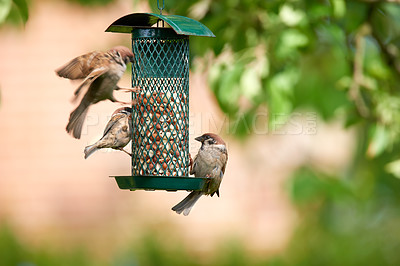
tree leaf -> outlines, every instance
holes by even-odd
[[[400,159],[391,162],[387,164],[386,163],[385,170],[388,172],[394,175],[395,177],[400,178]]]
[[[381,125],[376,125],[375,127],[371,128],[371,135],[367,153],[370,157],[375,157],[379,155],[387,148],[389,141],[389,136],[387,131],[385,127]]]
[[[284,23],[289,26],[295,26],[299,24],[306,18],[305,13],[301,10],[296,10],[291,6],[286,4],[282,6],[282,7],[280,10],[279,15],[283,23]]]
[[[29,10],[28,5],[26,0],[13,0],[14,3],[17,7],[19,11],[19,13],[21,17],[24,24],[28,21],[29,17]]]
[[[11,9],[12,3],[12,1],[10,0],[0,0],[0,24],[4,22],[8,15]]]
[[[254,68],[250,67],[247,67],[244,71],[244,72],[241,76],[240,81],[240,85],[242,93],[245,97],[251,100],[252,99],[261,93],[262,89],[262,85],[260,76],[259,75]]]
[[[294,69],[290,68],[286,70],[273,76],[266,85],[267,87],[268,98],[269,116],[269,125],[272,130],[277,130],[286,123],[289,118],[293,108],[292,98],[293,94],[294,87],[297,82],[298,78],[298,72]]]
[[[344,16],[346,12],[346,4],[344,0],[332,0],[330,1],[333,7],[333,14],[336,18],[340,18]]]

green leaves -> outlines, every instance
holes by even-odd
[[[83,6],[100,6],[108,4],[113,2],[115,0],[70,0],[68,1],[75,2],[76,2]]]
[[[314,172],[310,169],[304,168],[297,171],[293,178],[288,182],[289,188],[290,196],[295,203],[300,205],[309,204],[315,204],[322,203],[322,201],[329,199],[339,199],[345,197],[352,197],[353,194],[350,188],[346,183],[341,180],[319,173]]]
[[[370,139],[368,148],[367,152],[369,156],[373,157],[377,156],[381,154],[387,149],[389,142],[389,136],[388,131],[384,126],[380,125],[376,125],[376,126],[370,128]]]
[[[346,166],[328,175],[314,170],[310,167],[300,169],[290,181],[288,190],[292,199],[299,209],[300,225],[285,258],[287,265],[378,265],[399,264],[398,243],[400,232],[398,228],[400,196],[400,58],[400,4],[387,1],[350,1],[340,0],[318,1],[272,1],[258,0],[248,1],[226,0],[215,1],[207,0],[184,1],[170,0],[171,13],[185,15],[190,11],[217,35],[215,39],[197,39],[192,42],[194,56],[201,56],[210,51],[215,55],[209,74],[209,84],[219,104],[233,125],[228,132],[243,138],[250,134],[258,111],[267,109],[268,118],[258,122],[268,124],[268,129],[276,128],[284,124],[290,115],[298,110],[311,110],[325,121],[340,120],[348,127],[352,127],[356,144],[356,150]]]
[[[400,142],[400,49],[400,6],[394,3],[334,0],[322,2],[316,1],[237,1],[225,0],[217,1],[203,0],[185,1],[171,0],[167,6],[167,11],[174,14],[194,16],[214,32],[216,38],[198,38],[191,42],[193,55],[200,56],[212,52],[215,56],[210,65],[209,74],[209,85],[220,107],[234,124],[243,125],[241,133],[233,131],[239,137],[252,132],[250,125],[258,111],[267,108],[269,129],[277,129],[284,124],[295,110],[313,109],[320,117],[326,121],[340,117],[346,123],[353,126],[368,125],[368,143],[363,154],[372,157],[380,156],[388,152]]]
[[[8,22],[12,24],[18,24],[22,23],[24,26],[28,20],[29,16],[29,12],[28,5],[26,0],[0,0],[0,25],[4,23]]]
[[[4,22],[8,15],[11,9],[12,3],[12,1],[10,0],[0,0],[0,24]]]
[[[240,94],[240,89],[239,84],[240,74],[243,70],[243,65],[228,64],[224,62],[216,64],[210,69],[209,83],[212,90],[216,96],[218,102],[221,108],[225,113],[230,114],[237,112],[238,108],[238,104],[237,104]],[[224,73],[224,75],[220,74]]]
[[[262,89],[262,85],[261,80],[259,75],[254,67],[247,67],[243,72],[243,73],[240,78],[240,86],[243,96],[247,98],[248,99],[253,99],[258,96],[261,92]]]
[[[330,1],[333,7],[333,16],[336,18],[342,18],[346,13],[346,5],[345,0],[332,0]]]
[[[305,21],[306,17],[304,11],[298,9],[294,9],[291,5],[285,4],[280,9],[279,16],[282,22],[288,26],[296,26]]]
[[[385,170],[393,175],[398,178],[400,178],[400,159],[393,161],[387,164],[386,163]]]
[[[268,103],[270,117],[269,118],[269,124],[270,128],[277,129],[281,126],[285,124],[287,119],[289,118],[289,114],[292,112],[293,106],[292,102],[294,87],[297,83],[299,77],[297,69],[293,68],[290,68],[277,74],[270,78],[266,84],[267,93],[269,105]]]
[[[297,56],[297,51],[298,49],[306,46],[309,42],[308,38],[307,36],[296,29],[289,29],[284,31],[283,31],[281,35],[279,36],[279,40],[276,49],[276,56],[282,59],[291,58]]]
[[[28,20],[29,16],[29,12],[28,5],[26,0],[13,0],[14,3],[19,12],[20,15],[23,23],[25,24]]]

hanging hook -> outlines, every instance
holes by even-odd
[[[165,3],[164,0],[160,0],[162,1],[162,7],[160,7],[160,5],[159,0],[157,0],[157,6],[160,11],[160,15],[162,15],[162,11],[163,11],[165,7]]]

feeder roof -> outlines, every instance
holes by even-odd
[[[182,16],[176,15],[162,15],[151,13],[134,13],[122,17],[112,23],[106,30],[106,32],[128,33],[132,32],[133,28],[137,28],[150,27],[156,23],[161,20],[168,24],[178,35],[203,36],[212,37],[216,37],[206,26],[199,22],[190,18]]]

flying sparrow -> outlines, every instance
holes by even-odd
[[[81,134],[83,123],[90,105],[95,104],[101,101],[108,99],[114,102],[125,103],[115,99],[112,91],[120,89],[117,84],[122,76],[126,69],[126,64],[133,61],[134,55],[127,47],[121,46],[117,46],[106,52],[93,52],[82,55],[75,58],[65,65],[56,70],[57,75],[73,80],[78,79],[84,79],[80,86],[76,90],[74,94],[76,100],[83,87],[89,86],[77,108],[71,112],[68,124],[66,128],[68,133],[72,133],[73,137],[79,139]],[[138,89],[124,89],[128,91],[136,92]]]
[[[212,196],[216,193],[219,198],[219,189],[225,170],[226,164],[228,159],[228,155],[225,143],[220,136],[212,133],[207,133],[194,139],[202,143],[202,144],[190,168],[190,174],[194,174],[197,177],[206,177],[210,178],[207,190],[205,191],[194,191],[192,192],[180,202],[171,209],[179,214],[183,212],[183,215],[187,216],[198,199],[203,195],[210,195]]]
[[[84,150],[85,158],[86,159],[93,153],[99,149],[106,148],[110,148],[123,151],[131,156],[132,155],[123,149],[128,143],[131,139],[131,126],[132,112],[132,108],[128,107],[123,107],[118,109],[113,113],[111,118],[107,124],[101,139],[92,145],[87,146]]]

